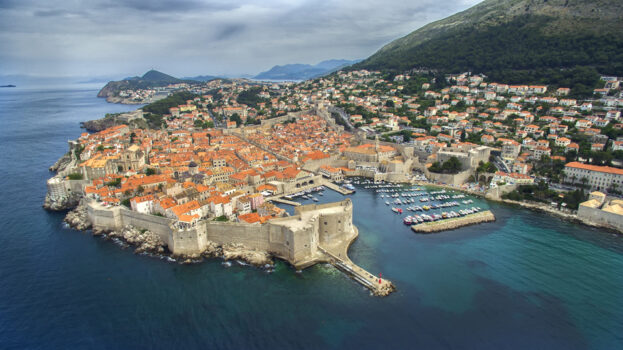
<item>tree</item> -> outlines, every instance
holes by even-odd
[[[156,174],[156,170],[153,168],[147,168],[145,172],[145,174],[149,176],[149,175],[153,175]]]
[[[83,175],[80,173],[74,173],[67,175],[67,177],[70,180],[81,180],[83,179]]]
[[[438,173],[451,174],[455,174],[461,171],[461,164],[457,157],[451,157],[442,164],[438,162],[433,163],[428,169],[432,172]]]
[[[239,126],[242,124],[242,121],[238,113],[234,113],[229,117],[230,121],[232,121],[236,122],[236,125]]]

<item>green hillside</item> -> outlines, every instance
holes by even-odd
[[[487,0],[467,10],[423,27],[414,32],[387,45],[369,58],[353,67],[394,71],[404,71],[415,68],[432,69],[447,73],[469,71],[488,74],[492,80],[510,83],[543,83],[575,87],[579,90],[588,91],[596,82],[597,73],[623,75],[623,20],[623,5],[620,0]]]

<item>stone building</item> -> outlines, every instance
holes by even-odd
[[[603,193],[596,191],[591,193],[588,200],[580,204],[577,215],[581,219],[597,224],[608,226],[619,231],[623,231],[623,200],[615,198],[609,198]]]
[[[142,151],[140,147],[136,145],[132,145],[122,152],[117,162],[119,169],[124,172],[131,171],[137,171],[141,169],[145,166],[146,162],[146,157],[145,152]]]
[[[565,165],[564,171],[566,180],[576,184],[586,184],[590,189],[600,191],[612,188],[623,188],[623,169],[620,169],[607,166],[598,166],[585,164],[577,162],[570,162]]]

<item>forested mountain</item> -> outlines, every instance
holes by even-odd
[[[468,71],[487,74],[492,80],[510,83],[537,83],[560,84],[583,89],[595,84],[597,73],[623,75],[623,3],[619,0],[487,0],[467,10],[425,26],[404,37],[391,42],[367,59],[352,67],[396,71],[403,71],[415,68],[431,69],[446,73]]]

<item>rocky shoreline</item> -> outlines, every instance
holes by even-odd
[[[514,200],[503,199],[498,201],[499,202],[511,205],[519,206],[523,208],[542,213],[551,215],[565,221],[568,221],[576,224],[580,224],[591,227],[596,228],[608,230],[614,232],[618,234],[623,234],[621,231],[614,227],[608,225],[596,223],[591,221],[580,218],[575,214],[570,213],[566,213],[551,207],[546,204],[538,203],[514,201]]]
[[[465,226],[488,222],[492,222],[496,220],[494,214],[488,210],[482,212],[471,214],[461,217],[449,219],[433,222],[423,223],[411,226],[412,230],[417,233],[432,233],[456,229]]]
[[[69,153],[66,153],[60,158],[51,166],[49,167],[49,171],[54,172],[62,171],[63,170],[71,163],[72,159],[71,153],[67,152]]]
[[[63,211],[70,210],[75,208],[79,205],[80,201],[79,196],[71,196],[67,198],[62,201],[55,201],[50,199],[49,195],[46,195],[42,207],[47,210],[54,211]]]
[[[240,261],[253,266],[269,269],[274,266],[274,261],[272,255],[267,252],[249,249],[241,244],[234,244],[220,245],[213,242],[209,242],[208,247],[202,253],[187,255],[174,255],[166,248],[166,243],[162,241],[158,235],[148,230],[136,228],[128,225],[119,230],[102,230],[95,228],[93,230],[87,214],[87,207],[84,202],[80,202],[74,209],[68,212],[64,220],[71,228],[85,232],[91,229],[93,235],[98,236],[118,242],[122,245],[128,247],[134,247],[135,254],[145,254],[156,257],[165,258],[170,261],[175,261],[186,264],[202,262],[204,258],[221,258],[226,261]]]

